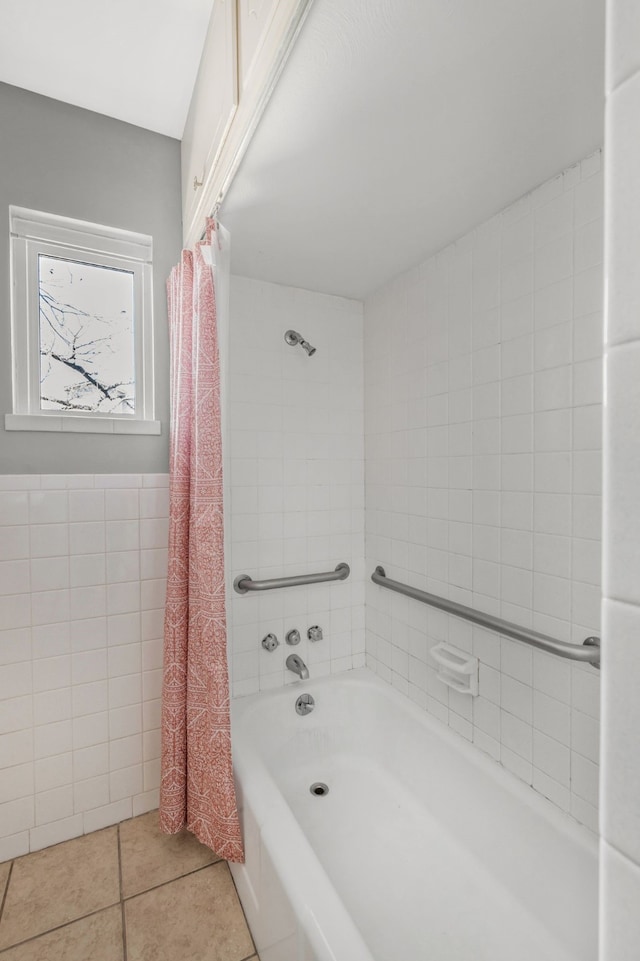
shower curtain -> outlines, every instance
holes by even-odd
[[[193,251],[183,250],[180,264],[174,268],[167,283],[170,334],[171,376],[170,501],[169,556],[165,619],[160,807],[160,830],[173,835],[185,825],[198,839],[228,861],[243,861],[243,850],[232,771],[230,731],[230,707],[226,636],[220,357],[217,326],[216,295],[227,290],[228,278],[223,277],[228,251],[228,234],[211,219],[207,224],[206,240],[196,245]]]

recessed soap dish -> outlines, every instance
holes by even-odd
[[[478,696],[478,659],[467,652],[458,649],[446,643],[439,643],[432,648],[430,652],[433,659],[438,666],[437,677],[448,686],[460,693]]]

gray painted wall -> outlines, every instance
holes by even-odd
[[[168,470],[168,421],[169,403],[168,344],[165,281],[181,249],[180,148],[179,141],[0,82],[0,473],[81,473],[160,472]],[[152,235],[154,250],[154,319],[156,335],[156,416],[163,423],[161,436],[102,435],[4,431],[4,413],[11,411],[10,287],[9,278],[9,208],[12,204]]]

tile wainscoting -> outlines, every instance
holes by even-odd
[[[4,475],[0,477],[0,782],[0,862],[115,823],[156,807],[159,781],[161,668],[168,523],[168,474],[78,475]]]

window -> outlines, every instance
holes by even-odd
[[[5,429],[75,431],[109,433],[160,433],[160,422],[154,420],[152,288],[152,238],[147,236],[11,206],[12,346],[13,380],[13,413],[5,415]]]

